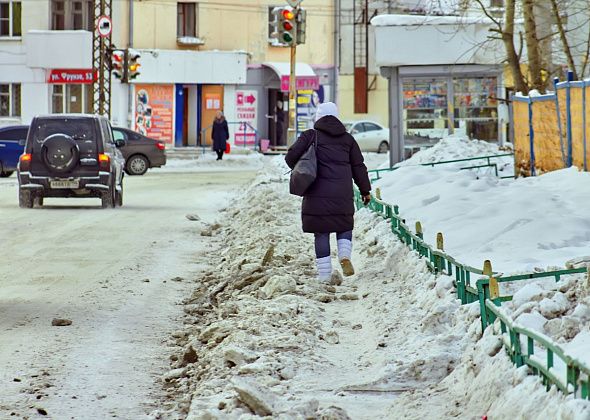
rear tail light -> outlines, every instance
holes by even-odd
[[[20,163],[19,168],[20,166],[20,171],[29,171],[31,166],[32,155],[27,153],[28,154],[25,154],[21,155],[19,161]]]
[[[165,144],[162,142],[158,142],[157,141],[156,146],[159,150],[165,150]]]
[[[110,158],[108,155],[104,154],[99,154],[98,156],[99,166],[99,170],[104,171],[110,171]]]

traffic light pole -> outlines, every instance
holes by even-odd
[[[290,67],[289,90],[289,137],[288,141],[291,146],[296,140],[297,131],[296,124],[296,108],[297,104],[296,79],[296,45],[292,45],[290,49],[291,52],[290,57]]]

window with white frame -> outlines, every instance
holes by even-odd
[[[74,84],[70,85],[54,84],[52,88],[52,101],[51,112],[56,114],[63,113],[92,113],[92,100],[93,98],[92,85]]]
[[[0,37],[20,37],[22,34],[22,5],[21,1],[4,0],[0,0]]]
[[[178,2],[177,7],[177,37],[180,38],[188,37],[193,38],[197,38],[197,4],[194,2]]]
[[[94,31],[94,11],[93,0],[51,0],[51,30],[83,30]]]
[[[21,115],[21,84],[0,84],[0,117],[17,117]]]

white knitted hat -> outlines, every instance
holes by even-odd
[[[315,121],[318,121],[320,118],[331,115],[331,116],[338,117],[338,110],[336,105],[332,102],[327,102],[325,103],[321,103],[316,110]]]

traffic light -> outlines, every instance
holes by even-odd
[[[111,71],[113,76],[119,80],[123,80],[125,75],[125,51],[116,49],[111,51]]]
[[[279,15],[282,11],[282,7],[274,7],[272,10],[271,15],[272,13],[272,19],[269,24],[270,28],[270,38],[273,38],[278,40],[279,24]]]
[[[306,39],[306,17],[307,13],[305,9],[299,8],[297,14],[296,19],[297,23],[296,30],[296,45],[304,44]]]
[[[280,42],[286,45],[291,46],[296,45],[296,27],[297,29],[296,15],[291,7],[286,6],[282,8],[279,12],[278,38]]]
[[[141,65],[138,60],[142,57],[138,51],[129,48],[127,56],[128,60],[127,59],[128,67],[127,65],[128,71],[128,80],[133,80],[140,75],[139,69]]]

